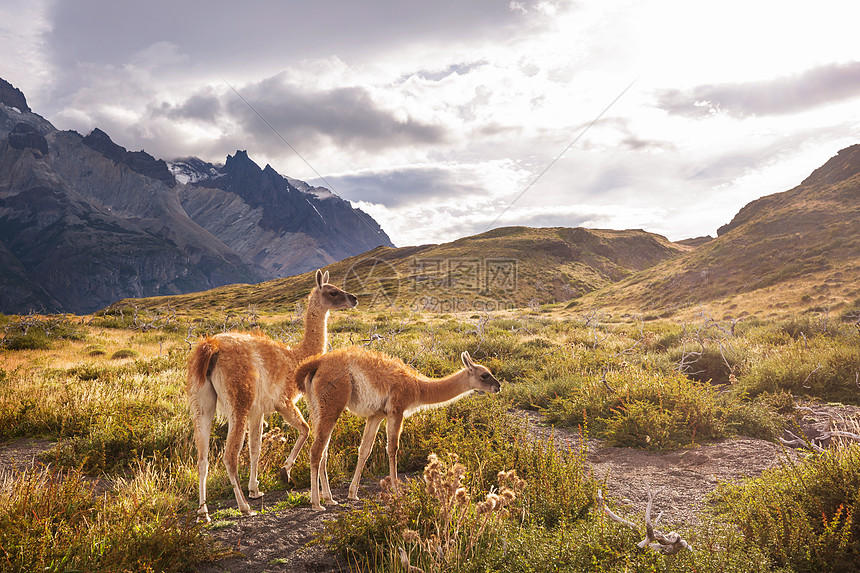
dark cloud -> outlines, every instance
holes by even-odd
[[[674,114],[692,117],[704,117],[714,110],[719,110],[733,116],[742,117],[753,115],[781,115],[799,112],[819,106],[860,96],[860,62],[851,62],[844,64],[831,64],[811,69],[797,75],[765,81],[703,85],[687,90],[663,90],[658,96],[657,106]]]
[[[214,123],[222,109],[221,103],[217,95],[210,90],[206,90],[206,92],[195,93],[184,102],[178,105],[172,104],[165,102],[152,110],[153,116],[164,116],[173,119],[197,120],[206,123]]]
[[[469,183],[468,178],[460,176],[457,172],[432,167],[422,168],[418,167],[394,171],[368,173],[326,178],[343,198],[356,201],[361,200],[384,205],[390,208],[401,207],[421,203],[430,203],[434,200],[442,200],[466,196],[485,195],[488,191],[479,185]]]
[[[356,86],[320,91],[309,90],[272,78],[240,90],[241,98],[229,91],[226,107],[230,114],[240,120],[246,135],[257,138],[264,142],[279,138],[271,132],[273,127],[284,139],[308,142],[328,139],[343,147],[353,147],[371,151],[411,144],[426,145],[445,142],[447,135],[443,127],[418,121],[411,118],[401,119],[375,103],[366,89]]]
[[[101,0],[65,0],[52,5],[52,32],[45,38],[59,68],[84,62],[96,64],[122,64],[130,61],[134,54],[158,41],[174,43],[189,58],[191,66],[205,61],[216,74],[240,65],[251,66],[260,61],[280,61],[282,66],[306,58],[328,57],[334,54],[346,61],[378,55],[414,44],[439,43],[447,45],[461,41],[478,39],[503,40],[517,33],[528,33],[522,15],[511,10],[508,2],[496,0],[437,0],[407,0],[395,2],[324,0],[309,2],[305,0],[222,2],[215,4],[207,0],[132,2],[105,2]]]
[[[440,70],[421,70],[411,74],[401,77],[400,82],[405,81],[413,77],[417,77],[424,80],[439,81],[453,74],[465,75],[483,66],[487,65],[487,61],[483,60],[478,62],[451,64],[445,68]]]
[[[633,135],[631,135],[621,140],[621,145],[634,151],[672,151],[676,150],[676,146],[670,142],[657,140],[642,139]]]

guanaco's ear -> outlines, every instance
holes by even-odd
[[[328,284],[329,282],[329,271],[325,271],[323,274],[322,279],[322,283],[324,284]]]
[[[324,281],[324,277],[322,271],[318,269],[315,276],[316,280],[317,287],[321,287],[323,285]]]
[[[464,351],[461,355],[461,359],[463,363],[467,368],[472,369],[473,369],[475,365],[468,352]]]

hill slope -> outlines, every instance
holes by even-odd
[[[602,287],[640,270],[687,252],[690,248],[671,243],[663,237],[639,230],[613,231],[576,228],[545,228],[507,227],[444,244],[397,248],[381,247],[328,266],[333,281],[356,294],[362,307],[395,307],[442,311],[477,311],[567,300]],[[119,302],[144,307],[170,307],[182,309],[242,309],[251,305],[261,310],[276,310],[305,296],[312,286],[312,272],[301,275],[254,285],[233,285],[195,294]]]
[[[731,222],[720,228],[718,237],[683,256],[648,269],[583,299],[582,303],[594,307],[638,310],[646,312],[663,312],[710,303],[722,313],[757,312],[765,314],[782,309],[833,308],[860,296],[860,145],[854,145],[841,151],[794,189],[760,198],[741,209]]]

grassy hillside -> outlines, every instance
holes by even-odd
[[[707,306],[718,316],[738,316],[746,313],[764,315],[807,310],[838,310],[860,296],[860,148],[859,144],[842,151],[794,189],[761,198],[744,207],[729,224],[720,229],[719,237],[682,256],[652,267],[582,299],[580,304],[607,309],[634,309],[647,313],[664,314]]]
[[[544,228],[508,227],[438,245],[396,248],[382,247],[328,266],[333,282],[356,294],[362,307],[374,308],[391,307],[435,311],[484,311],[566,301],[610,284],[641,270],[689,251],[690,247],[673,244],[661,236],[638,230],[613,231],[576,228]],[[120,301],[114,307],[134,305],[140,308],[172,308],[188,311],[202,311],[206,309],[241,310],[252,306],[259,310],[277,312],[306,296],[313,284],[313,272],[254,285],[233,285],[188,295]]]

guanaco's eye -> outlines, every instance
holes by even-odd
[[[490,374],[488,373],[483,373],[481,376],[481,378],[485,380],[489,378],[490,376]]]

